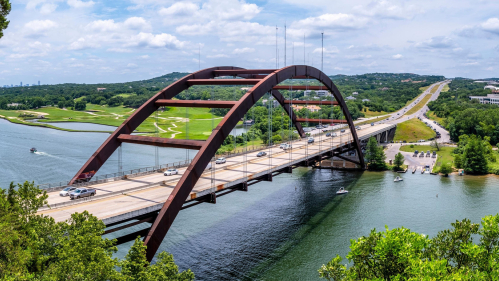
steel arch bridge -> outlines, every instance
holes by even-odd
[[[354,124],[345,102],[337,88],[328,76],[316,68],[304,65],[296,65],[277,69],[246,69],[235,67],[218,67],[208,68],[188,75],[178,80],[159,92],[146,102],[116,129],[88,160],[72,179],[70,185],[78,181],[83,175],[87,178],[92,177],[122,143],[133,143],[164,147],[169,147],[199,150],[171,194],[167,199],[144,240],[147,250],[147,259],[151,261],[173,222],[196,183],[225,139],[253,105],[267,93],[271,93],[288,114],[301,137],[306,137],[300,122],[347,123],[350,129],[357,155],[362,155],[360,142],[356,132]],[[132,135],[135,129],[162,106],[182,107],[229,108],[228,112],[206,141],[196,140],[184,140]],[[335,100],[331,104],[340,106],[346,120],[316,119],[300,119],[295,116],[290,104],[306,103],[319,105],[318,101],[307,102],[286,100],[279,90],[291,90],[313,90],[326,89],[331,92]],[[237,101],[171,100],[178,94],[194,85],[255,85]],[[289,79],[315,79],[325,86],[287,86],[278,84]],[[363,157],[359,157],[359,166],[365,167]],[[240,77],[236,79],[215,79],[228,76]]]

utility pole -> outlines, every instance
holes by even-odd
[[[276,25],[276,69],[278,69],[278,50],[277,35],[278,28]]]
[[[323,38],[324,32],[321,33],[322,38],[321,51],[321,70],[323,73]]]

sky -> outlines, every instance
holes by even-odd
[[[475,78],[499,77],[499,0],[307,0],[255,0],[218,0],[196,1],[146,0],[13,0],[9,26],[0,40],[0,85],[33,84],[40,80],[42,84],[120,82],[148,79],[172,72],[192,72],[202,68],[217,66],[235,66],[247,68],[272,68],[295,64],[307,64],[321,69],[321,33],[324,33],[323,71],[329,75],[340,74],[360,74],[378,72],[413,73]],[[276,57],[276,30],[278,53]],[[286,42],[284,29],[286,24]]]

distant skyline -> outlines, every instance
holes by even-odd
[[[279,67],[284,67],[284,23],[287,25],[286,65],[304,63],[304,34],[306,42],[305,59],[307,64],[320,68],[321,56],[321,32],[324,32],[324,72],[329,75],[342,74],[360,74],[376,72],[414,73],[424,75],[442,75],[449,77],[487,78],[499,76],[499,0],[459,1],[444,0],[396,1],[353,0],[349,1],[328,0],[306,1],[296,0],[274,1],[215,0],[205,1],[134,0],[128,1],[66,0],[23,0],[12,3],[12,11],[8,18],[11,22],[0,41],[0,86],[19,81],[44,81],[44,84],[122,82],[147,79],[175,71],[190,72],[206,67],[228,65],[251,68],[275,68],[275,33],[278,26]]]

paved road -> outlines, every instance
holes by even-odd
[[[42,209],[39,213],[52,216],[57,222],[68,219],[72,213],[87,210],[100,219],[107,219],[116,217],[122,214],[150,207],[155,207],[164,203],[173,190],[186,168],[181,168],[178,175],[167,177],[157,173],[131,179],[99,184],[91,187],[97,189],[97,195],[90,201],[80,201],[73,205],[52,209]],[[316,137],[314,144],[307,144],[306,139],[293,142],[293,149],[291,153],[284,151],[277,147],[271,149],[272,158],[266,157],[256,158],[257,151],[250,155],[227,158],[227,163],[217,165],[214,174],[214,183],[212,183],[212,172],[208,171],[204,173],[196,184],[187,201],[203,195],[226,187],[226,185],[237,180],[244,180],[247,176],[250,180],[252,174],[265,173],[271,168],[281,166],[292,161],[301,160],[314,153],[352,141],[351,133],[347,130],[336,138]],[[369,135],[381,130],[385,130],[393,125],[383,124],[377,126],[365,125],[358,132],[359,137]],[[60,197],[57,192],[51,192],[48,199],[49,205],[70,201],[68,197]],[[261,150],[269,153],[269,149]]]

